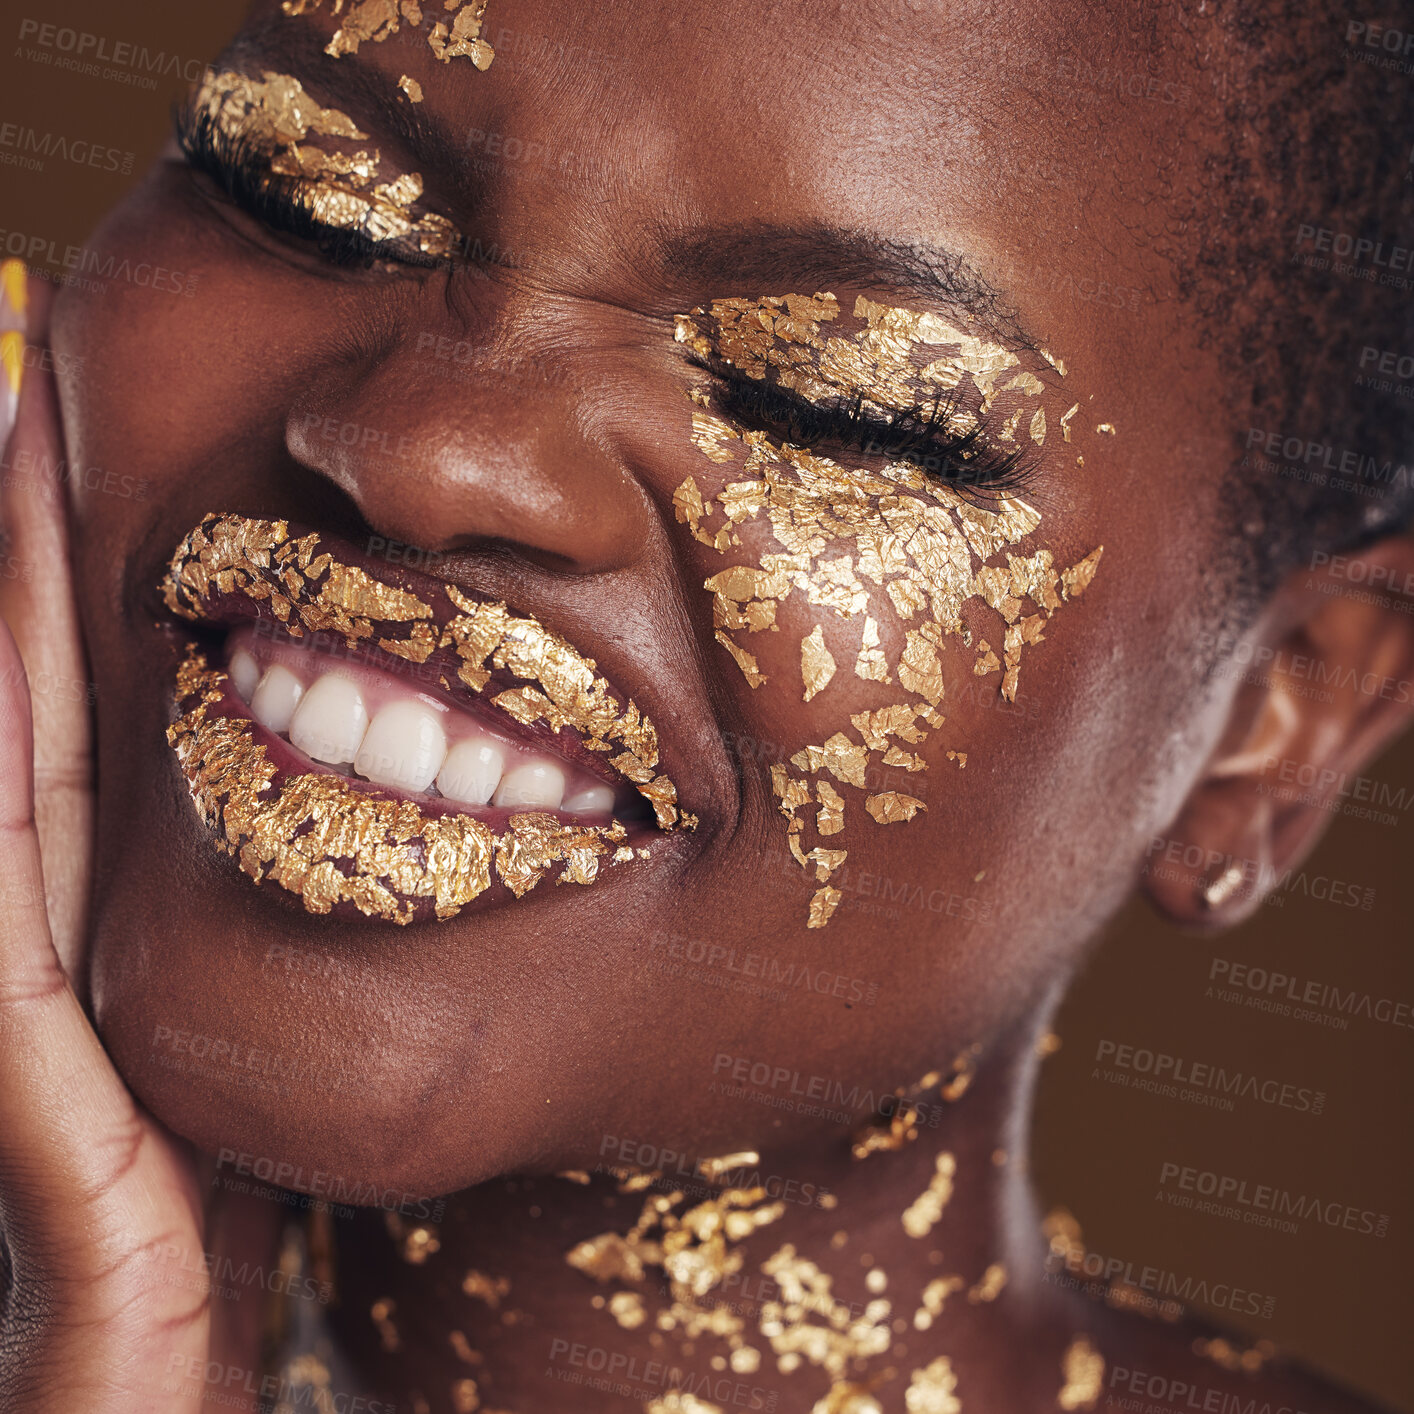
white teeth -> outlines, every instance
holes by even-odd
[[[565,775],[559,767],[549,762],[530,762],[513,767],[502,779],[494,797],[496,806],[526,806],[542,809],[558,809],[563,798]]]
[[[603,813],[611,811],[614,803],[614,794],[611,788],[606,785],[594,785],[578,792],[564,802],[561,808],[568,813],[580,814]]]
[[[292,718],[303,694],[303,685],[293,672],[278,664],[266,671],[248,701],[255,720],[273,732],[284,733],[289,729]]]
[[[231,655],[228,667],[228,674],[237,693],[243,701],[249,704],[261,678],[261,670],[255,658],[245,649],[238,649]]]
[[[371,781],[415,792],[424,791],[436,778],[447,752],[444,730],[437,714],[416,700],[390,702],[378,711],[365,735],[354,759],[355,772]]]
[[[349,763],[354,760],[368,726],[368,717],[360,689],[348,678],[330,673],[319,677],[301,699],[289,724],[289,740],[299,749],[315,760],[331,764]]]
[[[443,795],[453,800],[470,805],[484,805],[490,800],[501,779],[504,763],[504,752],[493,741],[469,737],[453,746],[437,777],[437,785]]]

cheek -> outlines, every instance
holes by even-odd
[[[781,814],[785,847],[816,884],[806,925],[824,928],[845,899],[842,882],[879,860],[929,862],[924,874],[936,879],[940,857],[984,872],[988,849],[1020,811],[1017,790],[992,790],[983,809],[969,808],[963,774],[977,753],[1016,738],[999,709],[1015,714],[1023,663],[1045,641],[1054,617],[1085,590],[1099,565],[1099,547],[1069,563],[1041,547],[1040,516],[1017,500],[980,511],[910,468],[851,472],[826,459],[753,440],[728,423],[698,414],[693,440],[716,474],[689,477],[678,489],[674,508],[698,545],[720,557],[721,569],[704,555],[716,640],[736,667],[723,666],[749,719],[765,741],[771,793]]]

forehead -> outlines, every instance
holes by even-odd
[[[1101,89],[1076,83],[1079,59],[1152,69],[1151,57],[1123,57],[1101,11],[1083,3],[1024,6],[956,0],[698,0],[599,0],[593,5],[566,5],[563,0],[488,0],[481,31],[498,56],[483,74],[465,58],[439,64],[426,40],[442,6],[427,4],[419,25],[402,21],[398,33],[335,61],[320,51],[339,23],[330,0],[297,18],[269,0],[257,6],[249,32],[261,61],[289,63],[327,102],[339,101],[380,138],[389,130],[362,104],[383,97],[396,116],[437,133],[437,149],[415,153],[434,184],[459,179],[483,198],[511,188],[538,207],[595,196],[669,216],[688,207],[712,220],[760,209],[839,225],[843,214],[863,223],[934,235],[1007,203],[1043,197],[1048,207],[1075,207],[1092,183],[1093,138],[1103,128],[1122,142],[1153,123],[1155,104],[1092,102]],[[425,100],[414,108],[395,89],[404,73],[420,83]]]
[[[845,229],[958,258],[995,296],[995,334],[1019,332],[1097,378],[1135,384],[1135,399],[1212,402],[1192,374],[1202,335],[1172,297],[1175,269],[1139,234],[1170,224],[1163,206],[1203,163],[1202,146],[1185,135],[1207,99],[1153,17],[1118,24],[1103,0],[1060,0],[1047,6],[1010,0],[603,0],[573,7],[562,0],[487,0],[482,32],[496,56],[484,73],[466,58],[440,63],[426,40],[443,7],[424,4],[422,21],[338,59],[323,48],[357,3],[288,17],[274,0],[260,0],[230,59],[251,72],[263,66],[298,75],[320,102],[347,110],[387,155],[423,175],[433,207],[505,251],[533,251],[537,268],[558,290],[668,314],[710,297],[864,285],[918,308],[911,290],[840,268],[824,246],[814,264],[768,233]],[[1165,362],[1188,368],[1188,378],[1137,387],[1142,374]],[[769,238],[719,247],[711,233],[761,229]],[[675,269],[657,261],[658,249],[676,240],[691,256]],[[420,84],[424,100],[413,105],[397,87],[404,75]]]

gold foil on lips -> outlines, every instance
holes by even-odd
[[[1062,1361],[1064,1383],[1057,1397],[1058,1408],[1069,1411],[1093,1408],[1103,1391],[1105,1364],[1103,1356],[1083,1337],[1076,1337],[1065,1351]]]
[[[952,1153],[945,1152],[937,1155],[934,1174],[927,1189],[906,1209],[902,1217],[902,1226],[909,1236],[919,1240],[926,1237],[941,1218],[943,1211],[953,1192],[956,1163]]]
[[[404,22],[415,27],[423,22],[423,0],[332,0],[331,14],[344,16],[324,52],[336,58],[357,52],[363,42],[381,43],[397,34]],[[443,0],[443,8],[448,14],[455,13],[450,29],[444,19],[436,22],[426,39],[437,59],[448,63],[456,57],[469,57],[477,69],[485,71],[494,59],[493,47],[480,36],[488,0]],[[320,11],[325,0],[283,0],[282,9],[287,16],[300,16]],[[435,0],[427,0],[426,9],[434,9]]]
[[[382,160],[378,149],[350,153],[326,149],[308,140],[317,137],[359,142],[368,138],[342,111],[322,108],[294,77],[265,70],[262,81],[231,71],[207,74],[194,99],[195,110],[209,119],[217,132],[229,141],[248,145],[265,154],[272,173],[293,179],[291,195],[318,223],[358,232],[375,242],[405,242],[432,259],[450,259],[463,239],[449,220],[435,213],[418,211],[424,188],[420,173],[405,173],[391,180],[380,180]]]
[[[562,868],[556,882],[590,884],[626,835],[622,823],[591,827],[568,826],[545,814],[514,815],[500,836],[483,822],[466,815],[427,816],[413,801],[383,797],[355,787],[342,776],[318,773],[285,777],[281,784],[250,719],[216,716],[209,710],[225,693],[226,674],[208,668],[203,654],[192,647],[177,674],[177,702],[188,704],[167,732],[193,800],[216,841],[257,884],[267,878],[300,897],[309,913],[324,914],[340,903],[351,903],[368,917],[405,925],[415,919],[418,901],[429,901],[437,919],[449,919],[491,886],[493,861],[500,881],[519,897],[539,883],[557,863]]]
[[[732,564],[703,582],[713,597],[713,632],[754,690],[768,682],[748,644],[751,634],[778,631],[780,605],[794,595],[843,619],[863,618],[853,676],[899,689],[913,698],[850,716],[859,741],[843,731],[804,747],[771,772],[792,855],[804,868],[829,869],[817,850],[805,848],[806,808],[816,803],[808,777],[823,774],[862,790],[874,752],[884,766],[916,773],[928,769],[923,756],[888,740],[891,733],[916,746],[928,735],[913,722],[944,726],[944,662],[953,638],[972,648],[963,607],[979,599],[1000,613],[1006,625],[1001,653],[979,640],[970,670],[981,678],[1000,672],[999,694],[1014,701],[1024,647],[1041,643],[1049,616],[1091,583],[1103,546],[1061,571],[1048,550],[1017,556],[1014,547],[1037,530],[1042,518],[1033,507],[1010,495],[981,506],[909,462],[852,468],[713,414],[709,391],[693,388],[692,441],[725,482],[710,498],[692,475],[673,493],[674,513],[696,541],[722,555],[741,543],[740,527],[753,520],[769,524],[772,544],[756,563]],[[813,401],[865,401],[887,411],[917,411],[943,398],[971,431],[978,412],[990,410],[1040,446],[1045,442],[1044,382],[1007,349],[956,328],[940,317],[857,298],[852,318],[864,326],[849,332],[834,294],[716,300],[675,320],[675,338],[703,359],[725,362],[751,378],[780,384]],[[800,643],[805,702],[829,685],[838,667],[819,624]],[[865,812],[881,824],[907,821],[925,808],[918,796],[885,790],[865,799]],[[828,883],[810,899],[808,927],[824,927],[842,900]],[[816,833],[837,833],[843,824],[842,796],[840,809],[820,798]],[[903,631],[896,661],[884,649],[880,624],[890,612]],[[951,748],[946,759],[965,767],[968,753]],[[1073,409],[1060,420],[1067,441]]]
[[[888,1352],[891,1341],[891,1302],[881,1297],[868,1301],[862,1310],[840,1301],[833,1293],[832,1280],[816,1263],[799,1255],[796,1248],[788,1243],[777,1250],[761,1267],[762,1274],[774,1280],[781,1299],[762,1302],[759,1323],[761,1332],[768,1339],[782,1369],[803,1359],[820,1368],[836,1382],[843,1379],[851,1367]]]
[[[432,604],[413,593],[386,584],[321,550],[317,532],[291,539],[287,522],[209,513],[177,549],[162,583],[164,602],[173,613],[196,622],[208,618],[212,595],[237,593],[269,607],[290,636],[302,637],[305,631],[338,633],[350,647],[364,641],[415,663],[425,662],[435,649],[452,650],[460,660],[458,678],[474,692],[485,692],[494,671],[506,672],[527,684],[498,693],[491,701],[524,724],[573,730],[589,749],[607,754],[611,765],[653,805],[660,828],[695,827],[695,816],[679,812],[675,783],[659,772],[656,729],[631,700],[620,704],[593,662],[533,618],[513,614],[504,603],[474,601],[451,584],[444,587],[448,604],[457,611],[439,632]],[[545,829],[528,826],[507,853],[511,875],[528,888],[537,874],[538,849],[575,848],[569,837],[540,842]]]

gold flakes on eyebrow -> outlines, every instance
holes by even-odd
[[[943,1211],[953,1192],[956,1161],[951,1153],[943,1152],[938,1155],[935,1162],[935,1172],[927,1188],[905,1211],[901,1220],[905,1232],[912,1238],[921,1239],[927,1236],[942,1217]]]
[[[961,1414],[962,1405],[955,1395],[957,1380],[948,1357],[940,1356],[921,1369],[914,1369],[905,1396],[905,1407],[909,1414]]]
[[[1094,1406],[1103,1390],[1105,1363],[1103,1356],[1083,1337],[1077,1337],[1069,1345],[1062,1358],[1063,1385],[1057,1397],[1059,1409],[1070,1411],[1090,1408]]]
[[[208,74],[195,95],[194,111],[208,118],[216,132],[230,142],[248,144],[266,155],[271,173],[293,179],[291,198],[321,225],[356,231],[375,243],[404,242],[431,258],[449,258],[462,237],[445,217],[418,209],[424,191],[421,175],[409,172],[387,181],[380,180],[382,161],[379,150],[360,149],[351,153],[323,148],[310,140],[324,137],[360,143],[368,138],[345,113],[315,103],[296,77],[265,71],[261,81],[230,71]]]
[[[1000,652],[980,639],[970,670],[981,678],[1000,672],[999,694],[1014,701],[1023,649],[1042,642],[1048,618],[1092,580],[1103,546],[1063,571],[1044,548],[1026,557],[1012,550],[1041,524],[1037,510],[1010,495],[979,506],[915,465],[899,461],[873,471],[851,467],[715,415],[707,388],[686,390],[693,405],[691,441],[725,481],[709,498],[695,476],[686,477],[673,496],[674,514],[699,543],[723,555],[742,543],[739,528],[750,519],[768,521],[774,546],[755,563],[732,564],[703,581],[713,598],[713,631],[754,690],[768,682],[748,644],[751,634],[778,631],[781,605],[794,595],[840,618],[863,620],[852,676],[884,686],[896,684],[910,699],[850,717],[858,739],[841,730],[770,769],[791,855],[822,884],[810,898],[808,927],[824,927],[843,899],[829,879],[847,855],[806,846],[809,827],[822,837],[842,832],[844,798],[833,788],[817,797],[808,778],[825,777],[864,791],[873,753],[884,767],[917,774],[928,766],[914,746],[944,722],[945,660],[951,638],[974,647],[962,613],[969,601],[983,600],[1005,620]],[[993,409],[1013,442],[1021,434],[1043,447],[1047,430],[1044,382],[1008,349],[957,329],[939,316],[896,308],[860,296],[854,304],[852,333],[834,294],[719,299],[675,319],[675,339],[700,357],[729,364],[751,378],[778,383],[813,401],[846,397],[889,409],[914,409],[941,392],[958,393],[971,430],[977,412]],[[832,682],[839,667],[819,623],[801,641],[802,700],[809,702]],[[927,808],[919,795],[888,790],[868,794],[864,812],[880,824],[908,822]],[[889,610],[902,629],[887,652],[880,624]],[[950,748],[943,755],[964,768],[968,753]],[[1062,377],[1065,368],[1045,353],[1044,361]],[[1067,441],[1074,409],[1061,420]]]
[[[344,17],[324,51],[334,58],[356,53],[363,42],[381,43],[398,34],[404,22],[413,27],[422,23],[423,7],[421,0],[332,0],[331,14]],[[449,14],[456,12],[450,27],[440,19],[426,36],[430,48],[439,60],[448,63],[456,57],[469,57],[477,69],[485,71],[494,59],[493,47],[480,37],[488,0],[443,0],[443,9]],[[325,0],[283,0],[282,11],[293,17],[319,12]]]
[[[836,661],[825,645],[821,626],[817,624],[810,634],[801,643],[801,668],[804,687],[804,701],[809,702],[830,683],[836,671]]]

